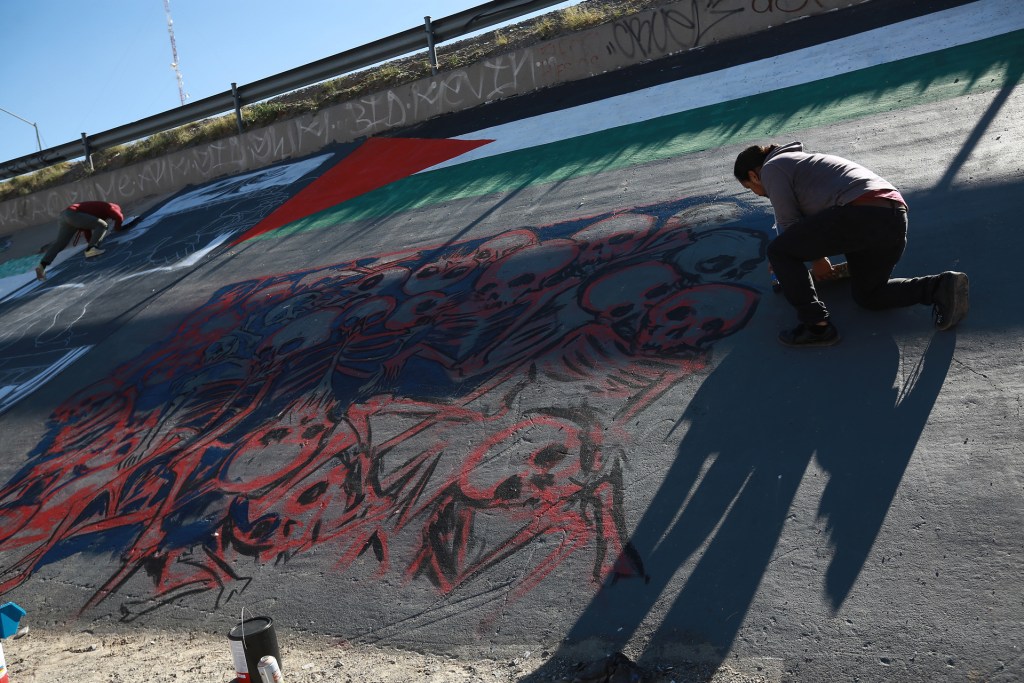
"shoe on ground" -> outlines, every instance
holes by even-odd
[[[779,333],[779,341],[784,345],[791,347],[824,347],[834,345],[840,341],[840,336],[836,327],[830,323],[823,326],[802,323],[790,330],[785,330]]]
[[[84,256],[87,258],[95,257],[103,254],[104,250],[97,247],[88,247],[84,252]]]
[[[40,281],[45,281],[46,279],[45,271],[45,267],[39,264],[35,269],[36,278]]]
[[[941,274],[934,296],[933,313],[935,326],[940,330],[947,330],[958,324],[967,314],[969,310],[969,278],[964,272],[948,271]]]

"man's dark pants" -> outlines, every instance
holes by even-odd
[[[41,260],[41,264],[45,267],[51,264],[59,252],[66,248],[78,230],[88,230],[92,233],[86,248],[98,247],[105,236],[108,226],[106,221],[86,213],[65,209],[59,216],[59,226],[57,239],[51,244]]]
[[[886,206],[849,205],[833,207],[793,224],[768,245],[767,255],[787,301],[795,308],[800,321],[809,324],[828,320],[828,310],[819,298],[806,263],[828,256],[845,253],[849,266],[853,299],[867,309],[883,309],[933,303],[933,295],[939,276],[928,276],[905,279],[889,279],[907,244],[907,211],[901,203],[885,201]]]

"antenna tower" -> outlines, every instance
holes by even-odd
[[[169,0],[163,0],[164,7],[167,20],[168,31],[172,53],[172,61],[171,66],[175,73],[179,91],[180,101],[183,106],[188,96],[184,89],[183,78],[179,68],[178,58],[173,28],[173,21],[171,15],[170,4]]]

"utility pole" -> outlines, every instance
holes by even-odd
[[[1,111],[30,125],[34,127],[36,136],[38,151],[42,151],[42,147],[41,140],[38,127],[36,123],[27,120],[5,109],[0,108],[0,112]]]
[[[169,0],[163,0],[164,7],[166,16],[172,54],[172,61],[171,66],[175,73],[178,86],[181,105],[184,105],[188,96],[185,91],[183,82],[183,78],[179,68],[178,58],[173,28],[173,20],[172,20]]]

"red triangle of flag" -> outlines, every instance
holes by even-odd
[[[371,138],[235,240],[235,245],[396,181],[491,142],[486,140],[428,139],[398,138]]]

